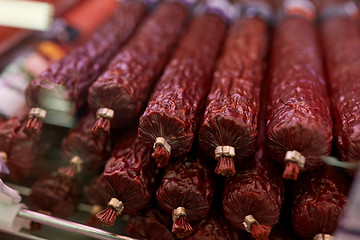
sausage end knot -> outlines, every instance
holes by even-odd
[[[297,164],[300,168],[304,168],[305,162],[306,160],[304,156],[299,152],[295,150],[291,151],[287,151],[285,155],[284,162],[292,162],[297,163]]]
[[[184,219],[186,219],[186,212],[185,208],[180,206],[180,207],[177,208],[173,210],[172,215],[172,217],[173,221],[174,221],[180,217],[181,216],[183,216]]]
[[[123,202],[119,200],[116,198],[111,198],[111,199],[108,204],[109,207],[111,207],[116,210],[117,214],[118,215],[119,215],[123,212],[124,208]]]
[[[166,138],[161,137],[157,137],[153,146],[154,151],[157,147],[157,146],[161,145],[160,146],[164,147],[164,148],[169,155],[170,155],[171,151],[171,147],[170,144],[168,144],[166,140],[164,139]]]
[[[250,233],[252,233],[251,226],[252,228],[252,224],[259,224],[255,218],[251,215],[247,215],[244,219],[243,225],[244,225],[246,231]]]

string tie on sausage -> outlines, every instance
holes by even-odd
[[[257,220],[251,215],[247,215],[244,219],[243,225],[244,225],[246,231],[252,234],[252,237],[257,240],[269,239],[268,238],[271,230],[271,226],[259,224]]]
[[[287,151],[285,155],[284,161],[286,164],[285,170],[284,170],[283,174],[283,178],[287,179],[296,180],[297,180],[298,174],[300,173],[300,169],[304,168],[305,162],[306,160],[304,156],[299,152],[295,150],[293,151]]]
[[[153,146],[154,151],[152,154],[152,156],[155,160],[158,165],[159,168],[166,166],[170,157],[171,151],[171,147],[163,137],[157,137]]]
[[[180,206],[180,207],[177,208],[173,210],[172,214],[173,224],[172,229],[172,233],[177,234],[175,235],[179,238],[183,238],[189,235],[192,231],[193,230],[191,226],[186,220],[186,212],[185,208]]]
[[[96,217],[101,224],[105,226],[113,226],[115,222],[117,216],[122,214],[123,210],[124,210],[124,206],[122,202],[116,198],[113,198],[109,201],[108,206],[105,210],[104,210],[96,214]]]
[[[94,125],[92,131],[96,134],[109,134],[110,132],[111,122],[109,121],[113,118],[114,114],[114,110],[107,108],[99,108],[96,114],[97,120]]]
[[[43,124],[43,120],[45,119],[47,113],[46,110],[45,110],[41,108],[31,108],[28,115],[29,118],[26,124],[26,131],[31,135],[38,135]]]
[[[315,20],[316,14],[316,9],[314,5],[311,1],[307,0],[286,0],[283,5],[285,15],[290,16],[300,16],[311,21]]]
[[[312,239],[315,240],[335,240],[335,239],[332,235],[328,234],[321,234],[323,233],[319,234],[315,235],[316,236]]]
[[[234,162],[235,152],[235,148],[231,146],[219,146],[215,148],[215,159],[219,161],[215,169],[215,173],[224,176],[236,174]]]
[[[76,173],[80,173],[82,171],[82,167],[83,161],[79,156],[73,156],[70,161],[69,164],[69,166],[61,168],[58,169],[58,172],[63,175],[71,177],[75,176]]]

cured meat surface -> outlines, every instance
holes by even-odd
[[[151,159],[150,152],[138,138],[136,129],[134,128],[126,134],[121,137],[117,143],[111,157],[106,164],[104,171],[98,180],[97,185],[106,200],[109,201],[108,207],[103,211],[97,214],[96,216],[103,225],[110,226],[114,224],[117,215],[121,214],[123,212],[132,215],[146,206],[146,205],[150,200],[155,187],[157,172],[156,167]],[[114,200],[117,204],[114,205]]]
[[[261,82],[263,75],[264,62],[267,51],[268,40],[267,23],[260,18],[254,18],[242,17],[233,24],[229,31],[223,52],[216,69],[214,76],[212,87],[207,99],[207,106],[204,114],[204,118],[199,133],[199,139],[200,145],[204,152],[210,153],[213,158],[215,157],[219,162],[215,172],[222,175],[235,174],[235,167],[233,161],[241,161],[241,163],[253,154],[255,150],[255,144],[257,133],[257,124],[259,107]],[[214,152],[216,148],[223,146],[230,146],[235,148],[235,156],[215,156]],[[225,161],[230,161],[231,165],[227,166]]]
[[[211,206],[214,188],[211,172],[201,162],[198,157],[195,162],[189,155],[180,159],[177,159],[176,163],[172,163],[167,166],[164,171],[164,175],[160,185],[156,193],[156,197],[159,207],[173,216],[173,222],[172,231],[178,238],[182,238],[188,235],[193,230],[189,223],[189,222],[201,220],[205,219]]]
[[[333,234],[337,226],[338,219],[341,215],[348,200],[346,196],[349,186],[349,181],[345,178],[344,174],[337,169],[333,167],[325,165],[325,166],[304,176],[293,186],[294,198],[291,212],[294,229],[296,234],[303,239],[313,239],[318,234]]]
[[[331,147],[332,137],[332,120],[326,86],[324,78],[321,54],[318,44],[317,37],[314,24],[302,17],[287,17],[278,23],[274,35],[270,72],[270,83],[267,122],[267,135],[268,149],[271,156],[277,161],[286,167],[283,176],[296,181],[299,172],[312,170],[322,165],[323,163],[319,156],[325,155],[329,155]]]
[[[109,117],[97,114],[99,119],[94,126],[94,132],[99,133],[103,132],[109,133],[111,127],[118,128],[135,120],[143,109],[155,82],[161,73],[166,64],[171,52],[183,30],[188,17],[187,9],[182,4],[175,2],[165,2],[156,8],[155,12],[149,17],[136,33],[112,61],[104,73],[94,82],[89,91],[88,102],[90,107],[94,110],[105,108],[113,110],[113,116]]]
[[[84,104],[89,87],[96,79],[111,59],[117,52],[121,46],[128,38],[142,19],[146,11],[146,7],[141,3],[137,1],[124,1],[119,8],[108,22],[99,28],[87,42],[59,61],[53,64],[44,72],[30,83],[26,91],[26,98],[28,106],[34,108],[46,108],[49,103],[47,96],[54,96],[74,103],[77,109]],[[27,130],[31,133],[39,133],[42,123],[42,119],[46,117],[42,113],[36,112],[29,117],[27,125]]]
[[[203,109],[205,98],[209,90],[211,83],[211,76],[215,63],[216,58],[226,31],[226,24],[219,16],[212,14],[205,14],[194,19],[191,24],[187,32],[180,42],[170,62],[165,69],[164,73],[157,84],[153,92],[147,107],[140,119],[139,128],[139,136],[145,142],[147,146],[151,147],[155,144],[155,151],[153,156],[158,164],[158,168],[166,165],[171,155],[175,157],[179,157],[184,155],[189,152],[194,139],[194,135],[197,130],[200,114]],[[157,138],[162,138],[159,143]]]
[[[321,25],[321,29],[322,43],[326,60],[328,72],[328,80],[334,118],[334,134],[337,147],[341,156],[342,161],[357,163],[360,161],[360,32],[358,22],[352,19],[341,17],[337,17],[324,21]],[[351,175],[355,175],[356,171],[350,171]]]

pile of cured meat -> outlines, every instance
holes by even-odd
[[[19,116],[0,122],[0,166],[7,166],[10,173],[6,178],[16,182],[34,182],[27,202],[30,208],[55,217],[68,218],[75,213],[80,202],[92,206],[87,225],[119,226],[117,219],[126,216],[126,234],[138,239],[331,239],[348,200],[347,195],[360,158],[360,29],[356,5],[346,1],[320,1],[298,0],[274,1],[198,1],[182,0],[151,2],[151,1],[120,1],[113,15],[83,44],[31,82],[26,91],[27,106]],[[79,119],[72,129],[59,129],[48,123],[47,118],[56,118],[54,103],[71,103],[72,108],[66,113]],[[348,169],[330,166],[329,157],[340,159],[335,163]],[[34,223],[32,229],[37,230],[40,226]]]

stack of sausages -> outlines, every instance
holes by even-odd
[[[295,234],[301,239],[331,239],[346,204],[351,178],[346,172],[324,163],[323,157],[331,155],[356,167],[360,160],[360,31],[356,6],[348,3],[334,5],[318,4],[321,8],[318,13],[310,0],[286,0],[281,4],[263,0],[241,1],[241,9],[227,1],[201,1],[194,12],[195,1],[189,0],[160,1],[153,10],[146,8],[145,1],[122,1],[115,13],[85,44],[51,67],[30,84],[26,93],[29,114],[0,122],[0,157],[8,163],[11,177],[21,179],[30,174],[38,156],[42,156],[52,143],[42,145],[40,130],[49,112],[43,98],[48,92],[73,103],[78,122],[65,136],[61,145],[62,155],[65,160],[55,173],[35,181],[28,203],[34,209],[53,216],[67,218],[74,214],[80,199],[85,199],[93,208],[90,217],[89,225],[114,226],[122,214],[129,220],[126,229],[130,236],[143,239],[278,239]],[[349,169],[348,174],[353,176],[356,169]]]

